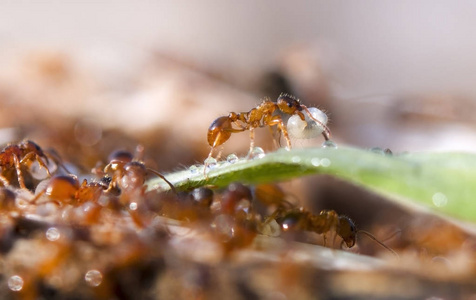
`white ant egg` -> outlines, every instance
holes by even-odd
[[[301,139],[309,139],[317,137],[322,134],[325,129],[322,125],[316,122],[310,118],[306,112],[303,112],[305,118],[304,122],[298,115],[294,115],[289,118],[287,124],[287,129],[290,136],[294,138]],[[328,117],[324,112],[319,109],[315,107],[310,107],[308,109],[312,116],[314,118],[319,121],[323,124],[326,125],[328,121]]]

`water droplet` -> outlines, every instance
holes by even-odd
[[[320,160],[320,165],[324,167],[328,167],[332,164],[331,163],[330,159],[326,158],[324,158]]]
[[[202,168],[202,165],[196,164],[194,165],[193,165],[189,167],[189,171],[193,174],[195,174],[199,173],[201,168]]]
[[[323,148],[332,148],[337,149],[338,147],[336,143],[330,140],[327,140],[323,142],[322,147]]]
[[[259,159],[265,157],[266,154],[265,154],[264,150],[260,147],[254,147],[250,152],[248,156],[252,159]]]
[[[301,120],[301,117],[298,115],[294,115],[289,118],[287,124],[288,133],[292,137],[300,139],[309,139],[314,138],[320,136],[325,129],[324,127],[328,120],[327,115],[322,111],[314,107],[308,108],[309,112],[312,117],[320,122],[319,124],[309,116],[308,113],[304,113],[305,120]]]
[[[129,209],[133,211],[137,210],[138,206],[137,202],[131,202],[129,205]]]
[[[316,158],[312,158],[311,160],[311,164],[316,167],[320,166],[320,160],[321,162],[320,158],[314,157]]]
[[[447,205],[448,201],[448,199],[446,195],[440,192],[436,192],[432,197],[433,204],[437,207],[443,207]]]
[[[103,277],[101,272],[97,270],[89,270],[85,275],[84,279],[89,285],[95,287],[99,286],[102,282]]]
[[[204,162],[204,163],[207,168],[208,169],[212,169],[216,167],[217,165],[217,160],[215,158],[211,157],[207,158]]]
[[[54,227],[50,227],[46,232],[46,238],[50,241],[57,241],[59,239],[61,235],[59,230],[58,229]]]
[[[231,154],[227,156],[226,160],[228,163],[233,164],[237,162],[239,158],[238,157],[236,154]]]
[[[22,290],[24,283],[23,278],[17,275],[13,275],[15,276],[11,276],[8,280],[8,286],[10,290],[17,292]]]
[[[297,156],[293,156],[291,159],[291,160],[293,163],[297,163],[301,162],[301,157]]]

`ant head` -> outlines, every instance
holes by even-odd
[[[356,241],[356,237],[357,231],[355,224],[351,219],[345,216],[339,216],[339,224],[337,230],[338,235],[341,237],[346,244],[348,248],[350,248],[354,246]]]
[[[293,113],[294,115],[296,111],[300,111],[302,110],[302,106],[299,100],[293,96],[286,94],[283,93],[278,97],[277,102],[278,107],[283,113],[292,115]]]
[[[110,154],[108,158],[109,162],[120,162],[127,163],[132,161],[133,159],[133,154],[128,151],[122,150],[117,150]]]
[[[21,148],[23,149],[25,153],[32,152],[36,153],[40,155],[43,155],[42,149],[35,143],[33,141],[29,140],[25,140],[21,142],[20,147]]]

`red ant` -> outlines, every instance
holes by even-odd
[[[142,161],[133,159],[135,158],[129,151],[119,150],[112,153],[109,157],[109,163],[105,166],[103,171],[98,173],[107,174],[112,173],[112,177],[110,180],[107,190],[108,192],[116,188],[123,190],[134,190],[143,186],[148,172],[152,173],[164,180],[169,186],[172,191],[176,193],[175,187],[160,173],[150,168],[146,167]]]
[[[325,140],[329,140],[330,131],[324,123],[314,117],[306,106],[300,103],[300,100],[287,94],[281,94],[275,103],[268,98],[256,107],[247,112],[238,113],[232,112],[227,116],[220,117],[213,121],[208,130],[207,139],[211,149],[208,158],[212,157],[213,152],[216,147],[221,145],[229,139],[232,133],[242,132],[248,130],[250,131],[250,154],[254,147],[254,129],[268,126],[277,126],[278,130],[282,132],[287,144],[287,149],[291,149],[291,143],[287,129],[282,119],[281,115],[274,113],[279,112],[286,115],[298,115],[303,122],[306,118],[302,111],[305,111],[309,118],[318,124],[323,128],[322,134]]]
[[[275,218],[283,231],[301,230],[314,232],[320,234],[324,234],[324,245],[326,242],[326,233],[335,230],[336,234],[342,238],[342,244],[345,243],[348,248],[352,248],[355,244],[357,234],[364,234],[398,257],[398,254],[393,250],[378,240],[370,233],[366,231],[357,229],[355,223],[347,216],[339,215],[333,210],[322,210],[319,215],[315,215],[301,207],[285,210],[278,209],[270,218]]]
[[[12,144],[5,147],[0,153],[0,167],[2,171],[2,175],[0,175],[0,181],[6,186],[11,184],[11,178],[5,177],[4,173],[14,168],[16,170],[17,178],[19,184],[21,188],[26,189],[25,183],[21,168],[21,164],[27,166],[29,169],[36,160],[40,167],[44,168],[49,177],[51,174],[47,165],[49,162],[48,155],[35,143],[29,140],[25,140],[18,144]],[[62,167],[69,173],[63,165],[53,158],[54,162]]]
[[[44,195],[48,196],[49,200],[59,204],[65,203],[68,204],[79,204],[85,202],[96,202],[101,195],[104,188],[101,184],[93,182],[89,183],[85,180],[80,184],[79,180],[75,176],[65,175],[56,175],[51,178],[44,189],[39,192],[30,203],[36,203],[38,199]]]

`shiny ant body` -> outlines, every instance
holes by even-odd
[[[0,153],[0,166],[2,174],[0,176],[0,180],[4,186],[12,185],[12,179],[10,175],[4,176],[9,171],[15,169],[18,182],[21,188],[26,189],[25,181],[22,173],[21,164],[29,168],[30,168],[35,161],[43,168],[45,169],[48,176],[52,176],[47,166],[49,162],[48,158],[44,151],[35,143],[28,140],[26,140],[18,144],[12,144],[5,147]]]
[[[87,180],[83,180],[81,184],[76,176],[64,175],[55,175],[49,180],[44,189],[38,192],[31,202],[31,203],[35,203],[44,195],[48,196],[48,201],[54,202],[60,205],[65,204],[71,204],[75,205],[87,202],[97,202],[103,191],[104,187],[99,183],[92,182],[88,183]]]
[[[322,134],[325,140],[329,140],[330,131],[324,123],[314,117],[307,107],[299,102],[300,100],[289,95],[285,94],[281,94],[278,98],[276,102],[266,99],[256,107],[247,112],[238,113],[232,112],[227,116],[220,117],[213,121],[208,130],[207,139],[211,149],[209,153],[208,158],[212,157],[215,148],[223,144],[231,137],[232,133],[242,132],[248,130],[250,131],[250,154],[254,146],[254,131],[256,128],[277,126],[278,130],[282,133],[287,144],[287,149],[291,149],[291,141],[286,127],[280,114],[275,114],[278,112],[285,115],[297,115],[303,121],[307,120],[304,114],[304,111],[310,119],[318,124],[323,129]]]
[[[110,179],[107,179],[108,185],[107,191],[109,192],[115,189],[119,189],[122,191],[127,191],[136,190],[142,188],[146,178],[149,172],[159,177],[167,183],[172,191],[176,193],[175,187],[160,173],[150,168],[146,167],[142,161],[134,159],[134,156],[129,151],[119,150],[112,153],[109,157],[109,163],[105,166],[103,171],[97,172],[106,176],[111,175]]]
[[[349,249],[355,246],[357,234],[364,234],[389,251],[398,256],[393,250],[378,240],[370,233],[366,231],[357,229],[356,225],[349,217],[339,214],[333,210],[322,210],[318,215],[314,214],[302,207],[298,208],[286,199],[286,193],[276,184],[260,184],[255,187],[255,196],[260,204],[270,207],[276,207],[275,211],[263,222],[267,224],[274,219],[278,224],[283,232],[295,232],[308,231],[323,235],[325,244],[327,239],[326,233],[333,231],[342,239],[342,245],[344,242]]]
[[[342,238],[342,244],[345,243],[348,248],[352,248],[355,245],[357,234],[363,234],[367,236],[384,248],[391,252],[398,257],[398,254],[393,250],[381,242],[370,233],[363,230],[358,230],[354,222],[349,217],[339,214],[333,210],[324,210],[319,213],[321,214],[316,215],[301,207],[302,208],[294,208],[286,210],[279,209],[269,218],[274,218],[284,232],[295,231],[307,231],[314,232],[318,234],[323,234],[324,239],[324,243],[326,243],[326,234],[334,230],[337,235]]]

